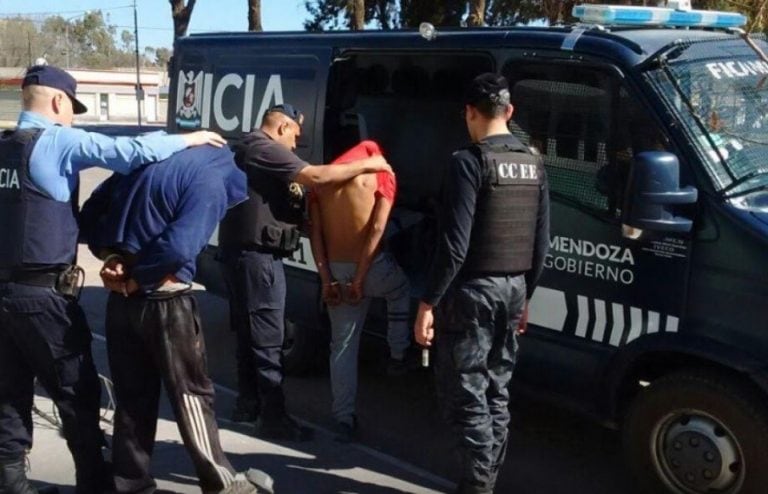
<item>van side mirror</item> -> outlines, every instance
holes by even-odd
[[[697,201],[698,191],[694,186],[679,188],[679,161],[674,154],[666,152],[649,151],[638,153],[633,159],[627,190],[623,218],[625,224],[635,228],[646,230],[683,233],[692,231],[692,220],[675,215],[674,206],[692,204]]]

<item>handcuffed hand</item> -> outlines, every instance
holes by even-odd
[[[219,134],[212,131],[202,130],[185,134],[181,134],[188,147],[199,146],[208,144],[209,145],[220,148],[226,145],[227,141]]]
[[[124,283],[126,274],[124,264],[124,259],[118,255],[112,255],[107,258],[99,273],[101,279],[105,287],[108,289],[122,293],[121,285]]]
[[[335,306],[340,304],[342,300],[341,292],[340,288],[339,283],[334,281],[330,283],[324,283],[322,286],[322,298],[325,303],[330,306]]]
[[[361,301],[363,297],[363,285],[362,281],[358,280],[353,280],[345,284],[346,286],[345,301],[350,304],[355,305]]]

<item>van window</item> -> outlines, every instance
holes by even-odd
[[[625,88],[616,76],[600,68],[548,63],[522,63],[518,60],[508,63],[502,72],[509,81],[515,111],[509,127],[523,142],[538,149],[543,156],[553,194],[599,213],[614,217],[619,217],[632,156],[641,151],[668,149],[667,140],[644,109]]]
[[[493,60],[488,54],[465,52],[391,52],[347,52],[332,65],[329,79],[324,132],[325,160],[330,160],[362,139],[373,139],[381,145],[398,178],[398,192],[397,205],[427,213],[440,188],[443,170],[453,151],[469,142],[464,120],[461,116],[461,97],[466,86],[477,74],[493,70]]]

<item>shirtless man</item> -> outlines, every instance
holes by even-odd
[[[407,277],[390,254],[379,249],[380,244],[395,197],[396,186],[392,173],[365,174],[343,183],[313,188],[310,197],[311,243],[322,284],[322,296],[328,307],[332,330],[330,363],[331,381],[333,399],[332,410],[340,442],[352,441],[356,430],[355,401],[357,382],[357,364],[360,339],[371,297],[383,297],[387,299],[389,320],[388,337],[392,361],[403,362],[406,350],[409,345],[408,318],[410,299]],[[378,145],[371,141],[364,141],[333,162],[339,167],[365,153],[369,156],[381,155]]]

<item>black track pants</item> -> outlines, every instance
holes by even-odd
[[[204,342],[196,299],[187,293],[160,299],[137,297],[125,297],[111,292],[108,303],[106,317],[107,346],[116,399],[115,429],[113,444],[113,458],[117,493],[134,493],[153,492],[155,484],[149,471],[156,430],[161,381],[166,390],[185,446],[193,461],[203,492],[217,492],[233,482],[233,471],[220,446],[218,429],[213,409],[214,395],[213,383],[208,376]]]

